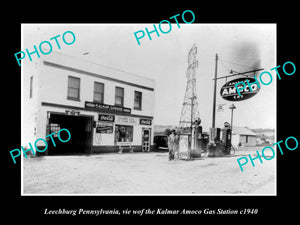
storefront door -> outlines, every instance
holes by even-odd
[[[142,151],[150,151],[151,141],[151,129],[149,128],[142,128]]]

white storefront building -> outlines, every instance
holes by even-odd
[[[49,155],[64,154],[114,152],[118,151],[118,146],[126,143],[135,147],[135,151],[150,150],[153,140],[154,91],[155,85],[153,80],[79,59],[54,52],[50,54],[36,58],[32,61],[22,62],[22,147],[26,146],[39,138],[45,138],[49,134],[56,132],[60,129],[65,128],[71,132],[71,140],[67,143],[56,142],[56,148],[47,137],[48,149],[43,153]],[[39,147],[43,149],[44,145]]]

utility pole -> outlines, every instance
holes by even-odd
[[[215,61],[215,71],[214,86],[213,104],[213,108],[212,121],[212,128],[215,128],[215,114],[216,108],[215,110],[216,106],[216,94],[217,78],[217,72],[218,54],[216,54]]]

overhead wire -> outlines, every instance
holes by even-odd
[[[230,73],[232,70],[231,69],[227,69],[229,68],[225,66],[222,62],[222,60],[219,61],[224,68]]]
[[[245,67],[249,68],[254,69],[253,67],[240,64],[232,62],[225,60],[222,59],[223,62],[225,62],[235,65],[243,67]]]

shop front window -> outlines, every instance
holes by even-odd
[[[115,142],[133,142],[133,126],[116,125],[115,128]]]

